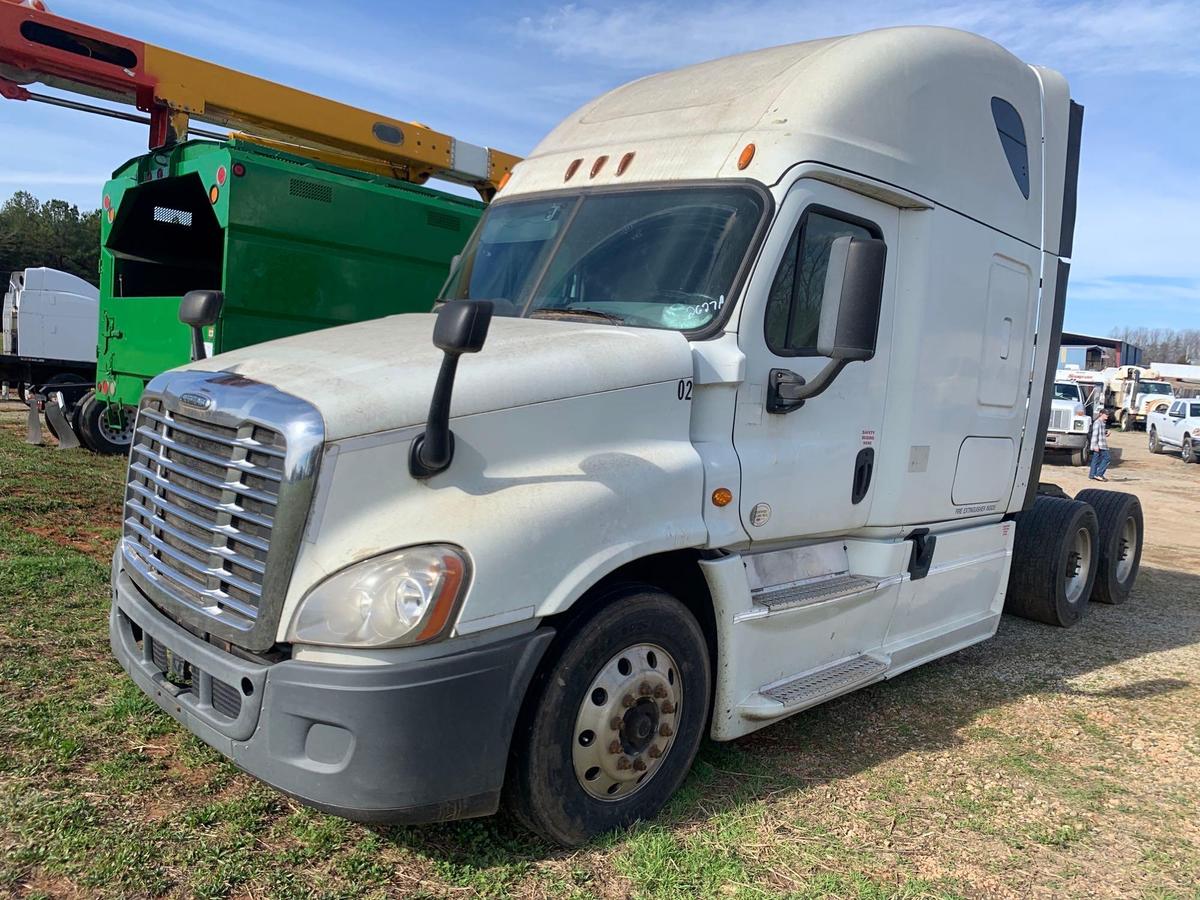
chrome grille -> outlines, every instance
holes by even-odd
[[[1049,430],[1060,431],[1067,431],[1071,430],[1072,416],[1071,410],[1052,408],[1050,416]]]
[[[131,453],[125,507],[124,535],[126,551],[165,592],[245,628],[251,627],[258,616],[284,470],[286,447],[283,433],[252,422],[235,425],[220,424],[168,408],[160,398],[146,398],[139,412]]]

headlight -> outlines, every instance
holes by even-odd
[[[461,551],[446,545],[431,545],[405,549],[353,564],[322,581],[301,600],[287,632],[288,642],[354,647],[386,647],[422,643],[442,636],[449,626],[467,582],[467,563]]]

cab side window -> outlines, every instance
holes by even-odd
[[[882,237],[878,227],[870,223],[820,207],[808,207],[790,240],[771,287],[766,309],[765,333],[768,346],[776,355],[793,356],[815,355],[823,294],[831,243],[838,237],[847,236],[865,239]]]

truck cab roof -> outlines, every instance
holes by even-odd
[[[1047,119],[1046,150],[1049,159],[1063,159],[1066,140],[1068,93],[1064,78],[1054,71],[1028,65],[995,43],[964,31],[934,27],[901,27],[786,45],[720,59],[637,80],[607,93],[566,117],[515,170],[501,197],[557,189],[636,182],[748,177],[771,186],[797,163],[815,162],[854,176],[866,172],[885,192],[888,185],[906,194],[908,207],[942,205],[982,221],[1035,246],[1041,246],[1043,191],[1051,201],[1063,193],[1063,173],[1047,171],[1043,186],[1041,97],[1065,112]],[[1060,246],[1061,201],[1045,203],[1047,251],[1070,253]],[[752,160],[741,166],[745,145],[755,144]]]

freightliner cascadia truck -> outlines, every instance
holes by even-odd
[[[111,647],[128,673],[162,708],[245,770],[307,804],[358,820],[419,822],[492,814],[503,798],[529,828],[567,846],[655,814],[684,780],[703,737],[726,741],[992,636],[1005,610],[1062,627],[1076,623],[1091,601],[1124,602],[1137,575],[1143,524],[1135,496],[1092,490],[1074,498],[1038,484],[1071,251],[1082,113],[1058,72],[1025,64],[991,41],[951,29],[899,28],[765,49],[642,79],[603,95],[564,120],[513,172],[454,266],[435,313],[398,315],[221,354],[153,379],[141,398],[128,475],[123,537],[112,561]],[[199,329],[213,295],[189,295],[180,316]]]

